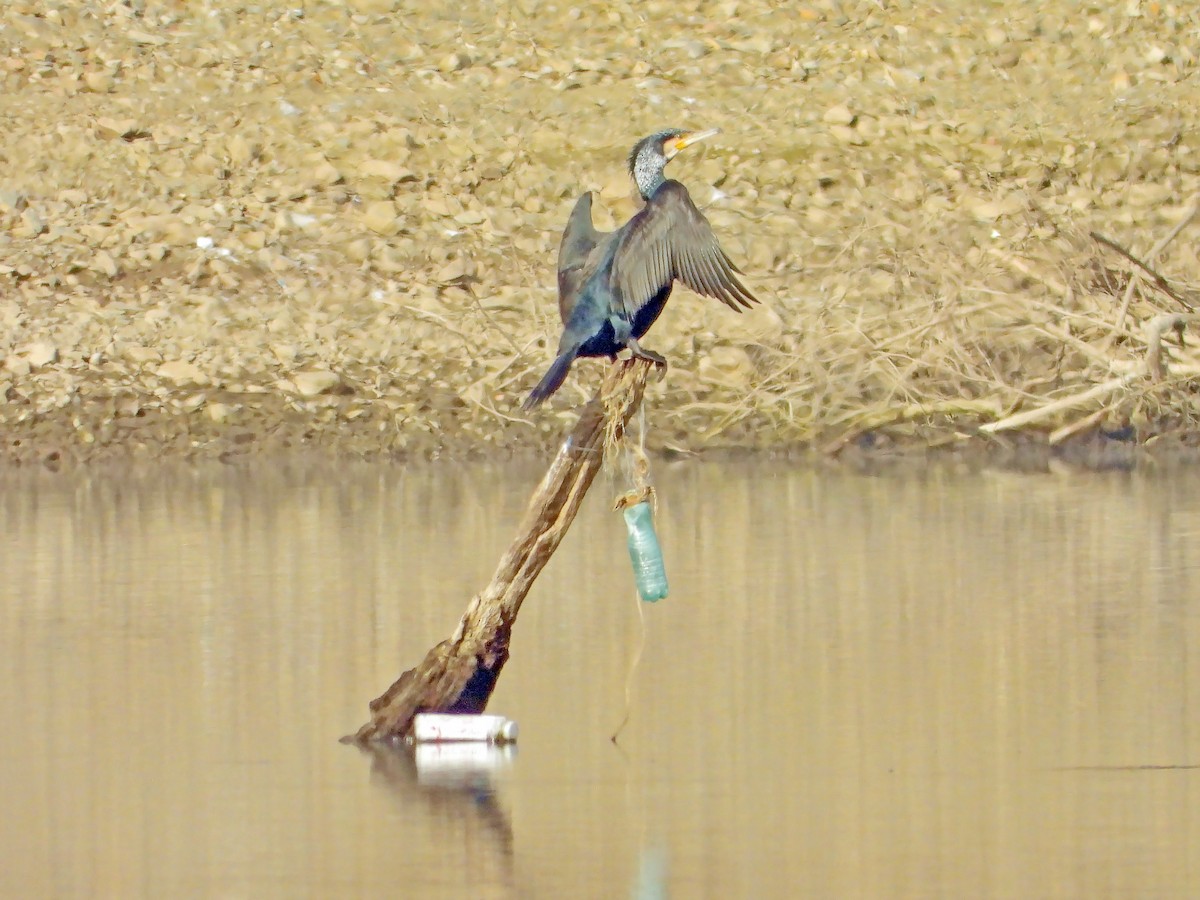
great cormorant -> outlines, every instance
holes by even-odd
[[[722,250],[708,222],[680,182],[664,178],[663,167],[683,149],[718,132],[714,129],[692,132],[673,129],[655,133],[638,142],[629,156],[629,170],[645,205],[619,229],[610,233],[596,231],[591,220],[592,192],[584,193],[573,208],[562,237],[558,259],[559,310],[564,326],[555,361],[522,405],[526,410],[538,405],[561,386],[575,358],[582,356],[614,356],[626,347],[632,354],[665,365],[665,359],[638,344],[662,312],[676,279],[700,294],[718,299],[737,312],[758,301],[736,277],[740,272]]]

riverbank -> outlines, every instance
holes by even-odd
[[[881,9],[877,2],[813,3],[782,11],[767,3],[605,5],[600,8],[470,4],[403,17],[381,0],[291,9],[284,5],[17,2],[0,33],[0,400],[0,460],[46,464],[163,457],[232,458],[297,451],[360,457],[473,458],[535,454],[552,446],[596,384],[599,362],[582,363],[550,405],[526,416],[519,402],[549,363],[558,336],[553,263],[564,218],[581,190],[599,190],[598,225],[611,228],[633,212],[623,160],[635,139],[662,126],[722,127],[722,136],[673,162],[763,305],[742,316],[680,290],[646,342],[672,361],[666,380],[648,393],[650,447],[668,452],[879,453],[884,448],[1129,445],[1150,453],[1193,442],[1197,353],[1174,334],[1199,279],[1192,220],[1200,179],[1196,141],[1179,112],[1200,103],[1192,48],[1200,14],[1184,4],[1134,3],[1084,16],[1067,1],[1015,9]],[[1165,288],[1090,232],[1123,246],[1167,279]]]

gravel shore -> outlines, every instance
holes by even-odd
[[[1042,439],[1130,427],[1140,442],[1191,429],[1197,362],[1190,345],[1164,339],[1161,371],[1145,370],[1148,322],[1187,310],[1088,233],[1094,229],[1148,259],[1183,298],[1200,277],[1189,220],[1199,188],[1196,58],[1200,13],[1193,4],[809,2],[475,3],[9,0],[0,29],[0,460],[16,462],[188,456],[225,458],[311,447],[327,453],[461,458],[542,450],[559,435],[596,382],[599,362],[582,362],[549,406],[526,416],[519,403],[550,361],[558,336],[553,267],[558,235],[581,191],[599,190],[598,225],[611,228],[634,212],[624,160],[635,140],[659,127],[720,127],[724,134],[681,155],[667,172],[687,185],[763,306],[742,316],[680,289],[645,343],[672,361],[666,380],[648,394],[651,447],[680,449],[833,447],[868,435],[936,444],[1023,410],[1049,410],[1022,427]]]

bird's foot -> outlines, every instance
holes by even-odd
[[[627,343],[627,346],[630,351],[633,358],[639,358],[644,359],[654,364],[655,366],[665,370],[668,365],[667,360],[662,356],[654,352],[641,347],[637,340],[630,338]]]

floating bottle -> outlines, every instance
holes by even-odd
[[[417,743],[458,742],[473,742],[504,743],[515,742],[518,730],[516,722],[497,715],[420,713],[414,717],[412,729],[412,740]]]

